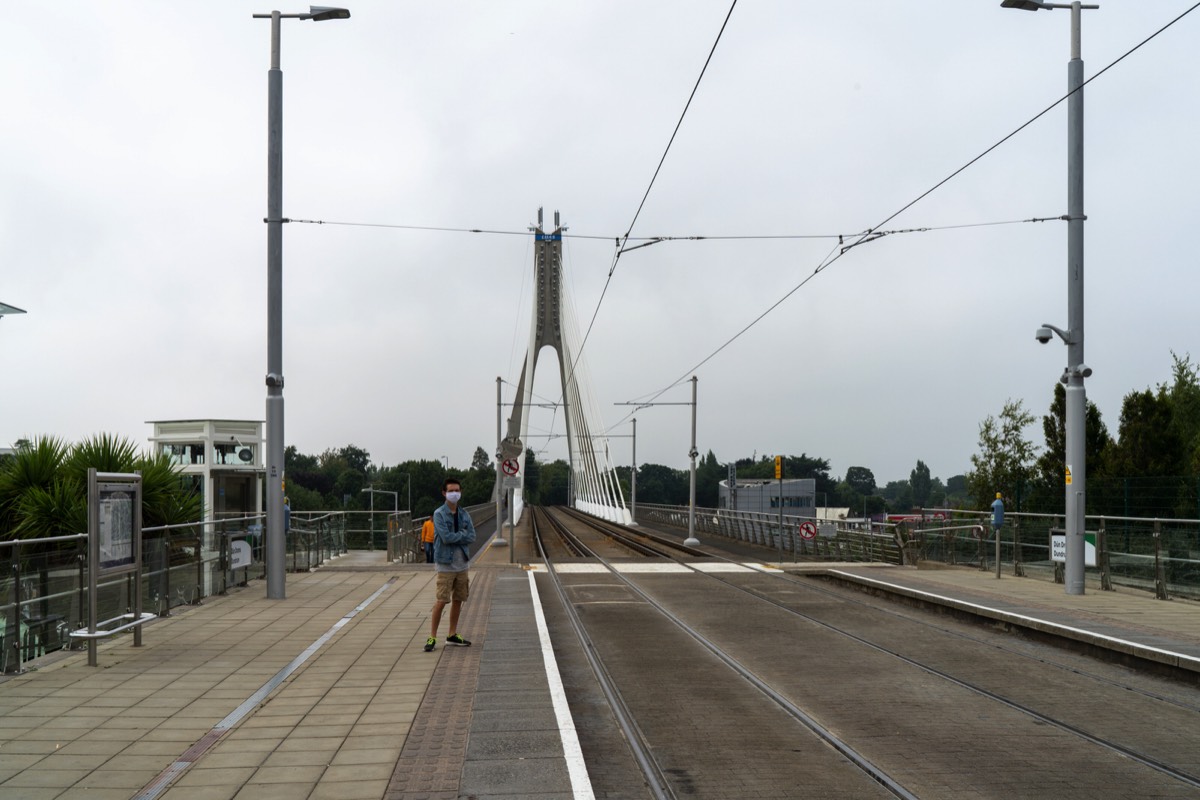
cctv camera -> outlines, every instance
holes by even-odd
[[[1039,327],[1035,333],[1035,337],[1038,342],[1045,344],[1051,340],[1053,333],[1051,329],[1047,327]]]

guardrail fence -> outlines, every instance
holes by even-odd
[[[0,674],[21,672],[24,662],[72,645],[68,633],[86,626],[88,610],[87,533],[48,538],[0,541]],[[206,597],[223,594],[232,586],[246,586],[250,580],[265,578],[263,515],[142,529],[142,588],[145,610],[168,617],[172,608],[202,602]],[[285,553],[288,571],[309,571],[350,550],[382,550],[389,562],[423,563],[419,529],[426,518],[412,519],[408,511],[338,512],[292,512]],[[107,619],[132,611],[133,588],[127,575],[98,583],[99,618]],[[477,526],[495,516],[493,503],[467,508]]]
[[[786,559],[868,561],[914,565],[925,561],[992,569],[996,566],[996,542],[990,523],[990,513],[947,509],[924,509],[899,522],[856,520],[827,521],[784,515],[782,529],[778,513],[696,508],[694,527],[697,534],[714,535],[771,548]],[[1102,591],[1122,587],[1152,592],[1159,599],[1178,597],[1200,599],[1200,520],[1088,516],[1085,532],[1094,548],[1096,565],[1085,568],[1087,584]],[[1063,565],[1052,560],[1050,534],[1065,524],[1062,516],[1007,511],[1000,535],[1000,567],[1010,574],[1063,582]],[[684,529],[688,526],[688,507],[638,503],[638,520]],[[802,531],[805,521],[812,525]]]

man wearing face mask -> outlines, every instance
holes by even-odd
[[[467,510],[458,507],[461,496],[461,484],[457,478],[448,477],[444,480],[443,494],[447,502],[434,511],[433,518],[435,532],[434,547],[434,560],[437,573],[435,599],[431,615],[431,633],[424,646],[426,653],[435,649],[442,612],[446,604],[450,602],[449,633],[446,643],[467,647],[472,643],[458,634],[457,627],[462,603],[467,600],[469,592],[468,566],[469,556],[468,545],[475,540],[475,530]]]

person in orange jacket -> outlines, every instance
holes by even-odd
[[[433,563],[434,559],[433,554],[435,534],[434,523],[431,516],[423,525],[421,538],[425,555],[425,559],[426,563]]]

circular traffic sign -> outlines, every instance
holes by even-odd
[[[815,524],[810,521],[805,521],[800,524],[799,529],[799,533],[801,537],[807,540],[813,539],[817,534],[817,529]]]
[[[518,474],[520,467],[519,462],[515,459],[506,459],[502,465],[502,469],[505,474],[510,476],[514,476]]]

